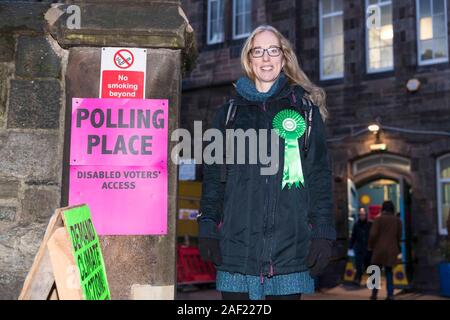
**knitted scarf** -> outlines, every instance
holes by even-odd
[[[261,102],[265,101],[279,91],[278,89],[283,86],[287,80],[287,78],[283,72],[281,72],[277,79],[271,87],[268,92],[259,92],[256,87],[254,82],[248,78],[249,77],[244,76],[238,79],[236,83],[236,89],[239,94],[246,99],[250,101],[256,101]]]

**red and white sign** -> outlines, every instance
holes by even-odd
[[[107,47],[102,48],[101,67],[100,92],[100,98],[128,98],[145,99],[146,62],[147,54],[146,49],[132,48],[124,48]]]

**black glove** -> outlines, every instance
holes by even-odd
[[[221,265],[222,263],[222,259],[220,250],[219,241],[218,239],[210,238],[199,238],[198,241],[198,245],[199,251],[201,256],[204,261],[210,261],[214,264],[217,265]]]
[[[325,239],[312,239],[309,254],[306,261],[307,266],[310,270],[311,277],[316,277],[322,274],[328,264],[331,257],[332,249],[332,241]]]

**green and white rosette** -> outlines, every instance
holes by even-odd
[[[300,183],[304,186],[304,179],[301,162],[298,140],[305,132],[306,125],[302,116],[297,112],[291,109],[287,109],[281,111],[276,114],[273,120],[273,127],[276,132],[285,142],[284,163],[282,183],[282,189],[287,185],[289,189],[294,185],[298,188]]]

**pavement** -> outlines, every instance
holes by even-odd
[[[371,292],[367,287],[358,287],[346,285],[341,285],[337,286],[337,287],[325,290],[321,290],[312,295],[305,295],[303,300],[370,300]],[[438,295],[428,294],[416,292],[405,292],[396,288],[394,291],[394,296],[395,300],[450,300],[450,298],[446,298]],[[386,289],[380,289],[378,295],[378,300],[384,300],[387,295]]]
[[[346,285],[342,284],[330,289],[323,289],[318,291],[314,294],[302,296],[302,300],[369,300],[372,291],[364,287],[357,287],[353,285]],[[183,290],[178,290],[176,300],[220,300],[221,296],[219,292],[212,288],[191,286],[193,287],[184,287]],[[435,294],[428,294],[416,292],[407,292],[397,289],[394,292],[395,300],[446,300],[450,301],[450,298],[446,298]],[[384,300],[387,294],[384,285],[382,285],[382,289],[379,290],[378,296],[379,300]]]

